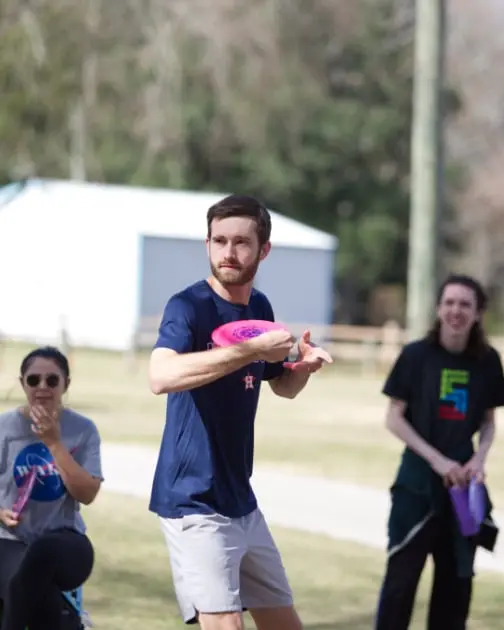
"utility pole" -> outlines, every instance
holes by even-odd
[[[411,154],[411,188],[407,304],[407,326],[410,337],[422,336],[426,333],[435,309],[435,300],[438,281],[439,251],[439,220],[441,211],[443,156],[441,109],[441,92],[443,88],[446,11],[445,0],[416,0],[413,111]]]
[[[86,126],[84,105],[82,96],[81,95],[70,113],[69,121],[70,143],[69,175],[72,180],[84,181],[87,179],[85,154],[86,144],[86,137],[85,128]]]

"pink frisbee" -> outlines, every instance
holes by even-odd
[[[217,346],[224,347],[243,342],[256,337],[264,333],[274,330],[287,330],[286,326],[278,322],[273,322],[265,320],[239,320],[241,321],[230,322],[215,329],[212,333],[212,340]]]
[[[23,484],[19,487],[17,498],[12,508],[12,512],[18,516],[22,513],[29,499],[33,489],[37,477],[35,468],[32,468],[29,473],[24,480]]]

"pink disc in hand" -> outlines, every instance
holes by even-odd
[[[13,512],[18,516],[22,513],[29,499],[33,489],[36,479],[36,472],[35,468],[32,468],[19,489],[17,498],[12,508],[12,512]]]
[[[278,322],[273,322],[266,320],[239,320],[241,321],[230,322],[215,329],[212,333],[212,341],[218,346],[224,347],[239,343],[258,336],[266,332],[274,330],[287,330],[286,326]]]

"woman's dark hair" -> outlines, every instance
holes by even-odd
[[[475,296],[477,309],[480,314],[485,313],[488,303],[488,297],[482,286],[477,280],[470,276],[461,274],[451,274],[445,280],[439,288],[437,296],[437,306],[441,303],[446,287],[453,285],[460,285],[472,290]],[[476,321],[471,328],[466,349],[466,353],[473,357],[479,358],[483,356],[489,348],[489,344],[482,326],[481,321]],[[439,344],[440,322],[437,317],[426,338],[432,343]]]
[[[68,382],[70,378],[70,369],[68,360],[64,354],[54,346],[43,346],[35,349],[25,356],[20,367],[20,372],[21,378],[23,378],[33,361],[37,358],[41,358],[54,361],[63,373],[66,381]]]

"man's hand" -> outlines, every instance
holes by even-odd
[[[299,343],[299,355],[297,361],[293,362],[287,362],[283,365],[296,372],[313,373],[317,371],[322,367],[324,363],[333,363],[332,357],[323,348],[313,345],[310,340],[311,334],[309,330],[308,330],[303,333]]]
[[[285,359],[288,355],[295,343],[295,339],[290,332],[283,330],[273,330],[259,335],[245,342],[252,348],[258,359],[272,363],[279,362]]]

